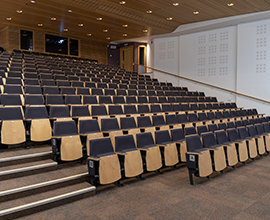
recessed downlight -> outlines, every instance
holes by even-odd
[[[169,21],[173,20],[173,18],[171,17],[167,17],[168,22]]]
[[[67,11],[70,13],[73,11],[70,9]]]
[[[56,21],[56,17],[52,17],[51,19],[52,21]]]
[[[79,27],[83,27],[83,23],[79,23],[78,25]]]
[[[21,10],[17,10],[16,12],[20,14],[24,11]]]
[[[106,37],[107,41],[108,40],[112,39],[110,37]]]
[[[42,23],[38,23],[38,26],[41,27],[44,25]]]
[[[125,33],[124,32],[123,37],[127,37],[127,34]]]
[[[194,11],[194,12],[192,13],[196,15],[200,13],[198,11]]]
[[[11,17],[7,17],[7,18],[5,19],[9,21],[13,19]]]
[[[30,0],[32,1],[30,2],[34,4],[36,2],[34,0]]]
[[[100,21],[102,20],[102,17],[98,17],[97,20]]]
[[[234,3],[228,3],[227,5],[230,7],[234,5]]]
[[[151,14],[152,12],[152,10],[147,10],[146,13]]]
[[[173,3],[173,6],[178,6],[180,4],[176,2],[177,3]]]
[[[144,29],[143,32],[146,33],[149,31],[146,29]]]
[[[129,26],[126,24],[124,24],[123,27],[126,28]]]
[[[68,28],[66,28],[62,29],[66,32],[68,31]]]
[[[89,33],[86,35],[90,37],[90,36],[93,34]]]
[[[119,4],[123,5],[127,2],[124,1],[120,1]]]
[[[105,33],[109,31],[106,29],[102,31],[105,32]]]

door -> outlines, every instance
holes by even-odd
[[[120,48],[120,67],[125,69],[127,71],[133,71],[133,46],[130,46],[126,47]]]

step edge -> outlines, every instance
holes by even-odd
[[[62,178],[49,181],[40,183],[27,186],[15,188],[16,189],[7,190],[0,192],[0,197],[5,197],[3,196],[11,195],[13,194],[22,192],[39,188],[56,184],[61,183],[72,180],[77,179],[88,176],[88,172],[84,173],[82,173],[80,174],[67,177]]]
[[[90,187],[68,193],[53,197],[47,199],[41,200],[23,205],[0,211],[0,216],[4,216],[6,215],[15,213],[21,211],[47,204],[65,199],[71,197],[79,195],[84,193],[89,192],[96,190],[96,187],[92,186]]]
[[[39,165],[32,166],[21,168],[9,170],[3,171],[0,172],[0,176],[2,176],[16,173],[23,172],[24,172],[37,169],[44,168],[52,166],[56,166],[59,164],[56,162],[50,162],[52,163],[48,163]]]
[[[47,152],[38,153],[34,154],[29,154],[18,156],[4,158],[0,158],[0,163],[6,162],[19,160],[31,158],[35,157],[46,156],[52,154],[52,152],[51,151],[47,151]]]

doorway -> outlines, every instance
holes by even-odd
[[[146,73],[146,66],[145,68],[146,64],[146,46],[142,46],[144,45],[138,47],[138,60],[140,65],[144,65],[143,66],[139,66],[138,69],[138,74],[142,73]]]

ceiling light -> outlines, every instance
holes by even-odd
[[[122,35],[125,37],[127,37],[127,34],[125,33]]]
[[[173,6],[178,6],[180,4],[178,3],[173,3]]]
[[[31,3],[35,3],[35,1],[33,0],[31,0]]]
[[[200,13],[198,11],[194,11],[194,12],[192,13],[196,15]]]
[[[108,32],[108,30],[103,30],[103,32]]]
[[[91,33],[88,33],[87,36],[91,36]]]
[[[81,23],[77,25],[80,27],[83,27],[83,23]]]
[[[51,20],[54,21],[57,19],[54,17],[52,17]]]
[[[103,19],[100,17],[96,19],[99,21],[101,21]]]
[[[69,30],[66,28],[62,29],[66,32]]]
[[[7,17],[6,20],[10,21],[12,18],[11,17]]]
[[[68,10],[69,13],[73,12],[71,11],[73,10]]]
[[[233,3],[226,4],[230,7],[234,5],[234,4],[235,3]]]
[[[146,13],[151,14],[153,12],[151,10],[147,10]]]
[[[125,28],[127,28],[129,26],[126,24],[122,26]]]
[[[21,14],[23,11],[21,10],[17,10],[17,13]]]
[[[149,31],[145,29],[144,28],[143,32],[146,33]]]
[[[167,17],[168,22],[169,21],[173,20],[173,18],[171,17]]]
[[[119,4],[123,5],[127,2],[124,1],[120,1]]]
[[[112,38],[108,37],[105,39],[109,40]]]
[[[41,23],[39,23],[38,26],[40,26],[40,27],[44,25]]]

